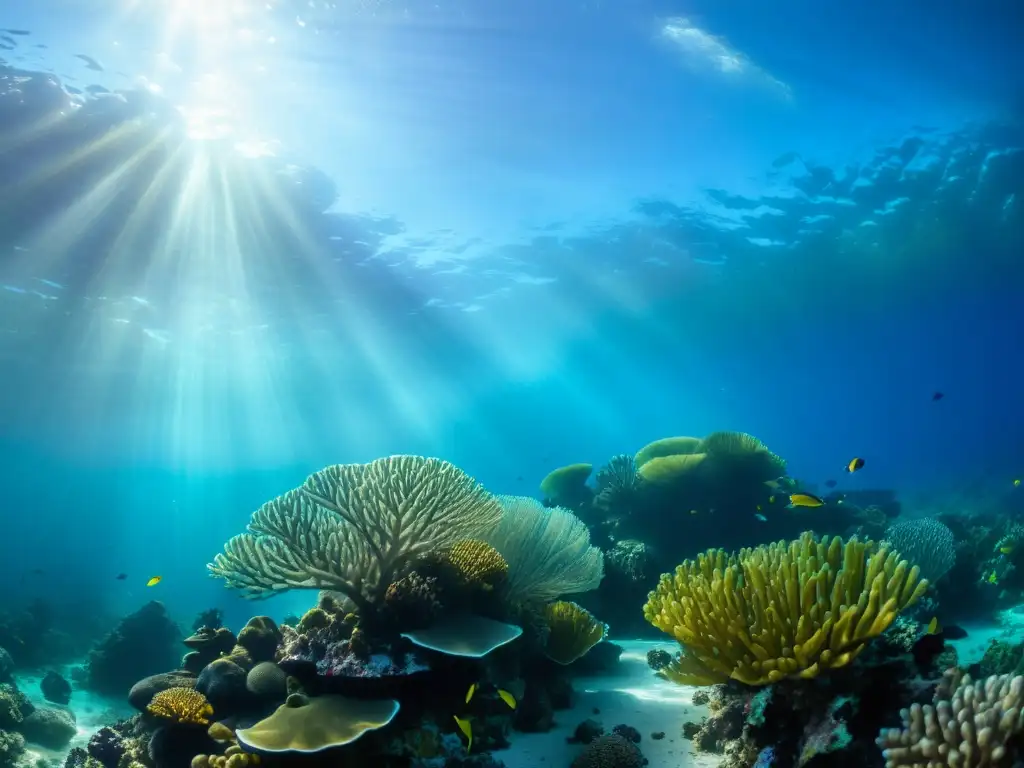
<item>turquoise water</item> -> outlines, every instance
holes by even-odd
[[[122,616],[157,598],[186,633],[199,612],[216,607],[236,632],[255,611],[205,568],[257,508],[325,466],[400,454],[443,457],[496,493],[543,497],[540,483],[553,469],[579,461],[600,466],[663,436],[752,433],[786,461],[786,474],[818,495],[891,491],[907,518],[991,513],[1008,526],[1024,512],[1020,331],[1024,326],[1024,65],[1019,14],[1002,4],[835,3],[825,12],[812,2],[467,2],[179,0],[41,0],[0,8],[0,579],[0,625],[60,634],[24,674],[52,665],[69,671]],[[698,532],[665,542],[666,511],[635,535],[662,547],[657,573],[708,546],[740,547],[795,536],[803,529],[848,535],[833,509],[760,515],[762,498],[743,506],[700,509]],[[654,572],[627,596],[581,599],[623,639],[649,630],[640,612]],[[297,589],[256,606],[281,621],[312,606],[314,594]],[[1017,594],[1008,588],[989,612],[948,618],[984,635]],[[595,545],[611,551],[606,524],[587,519]],[[855,456],[866,460],[862,471],[842,471]]]

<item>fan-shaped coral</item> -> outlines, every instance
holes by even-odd
[[[547,509],[533,498],[502,495],[499,499],[503,510],[501,522],[486,538],[505,558],[509,568],[506,586],[509,598],[518,602],[552,600],[562,595],[585,592],[597,588],[603,576],[603,554],[598,548],[591,546],[589,532],[585,524],[569,511],[558,507]]]
[[[585,655],[593,647],[607,636],[608,626],[596,619],[589,611],[574,603],[567,601],[558,601],[545,606],[544,617],[549,631],[544,651],[547,656],[559,664],[568,665]]]
[[[922,575],[934,583],[949,571],[955,563],[956,557],[954,537],[952,531],[940,521],[929,518],[925,518],[896,523],[886,530],[884,540],[903,557],[920,568]]]
[[[383,598],[384,592],[417,558],[439,550],[459,540],[477,538],[500,521],[502,510],[496,499],[460,469],[443,460],[416,456],[392,456],[368,463],[330,466],[308,477],[303,486],[265,504],[253,515],[248,531],[231,539],[209,567],[210,571],[249,597],[264,597],[293,588],[331,589],[342,593],[362,608]]]
[[[188,724],[207,725],[210,717],[213,713],[213,708],[202,693],[191,688],[179,687],[172,687],[155,694],[146,710],[153,715],[179,723]]]
[[[644,616],[654,625],[677,639],[684,655],[663,671],[665,677],[692,685],[719,682],[732,678],[751,685],[763,685],[789,676],[814,677],[826,669],[844,666],[859,654],[868,640],[882,633],[902,610],[916,601],[927,588],[928,581],[918,579],[918,570],[886,548],[852,539],[844,545],[840,538],[817,540],[807,532],[799,540],[746,549],[732,555],[714,549],[678,566],[674,574],[664,574],[644,608]]]

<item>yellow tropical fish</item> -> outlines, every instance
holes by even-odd
[[[997,575],[995,571],[993,571],[989,576],[987,580],[989,583],[993,584],[997,583]]]
[[[473,696],[477,687],[476,683],[473,683],[469,688],[465,697],[465,703],[469,703]]]
[[[159,576],[154,576],[149,579],[146,583],[146,587],[152,587],[160,583],[163,577],[158,575]]]
[[[453,717],[459,729],[468,739],[467,749],[467,753],[471,751],[473,740],[471,722],[467,719],[461,718],[457,715]]]
[[[1013,483],[1014,487],[1019,487],[1021,484],[1021,479],[1014,479]]]
[[[933,617],[929,623],[927,627],[927,634],[932,635],[937,634],[941,632],[941,627],[937,621],[937,617]]]
[[[805,493],[795,493],[790,495],[790,507],[806,507],[811,508],[823,506],[825,501],[811,494]]]
[[[502,689],[497,690],[498,695],[507,706],[514,710],[516,708],[517,704],[515,697],[507,691]]]
[[[999,548],[999,552],[1002,554],[1007,555],[1011,554],[1015,548],[1013,545],[1008,545]]]

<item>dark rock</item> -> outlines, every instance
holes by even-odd
[[[154,674],[140,680],[131,687],[128,696],[129,703],[139,711],[144,711],[157,693],[175,687],[181,687],[194,688],[196,683],[196,677],[184,671],[178,670],[177,671]]]
[[[43,747],[57,750],[66,747],[77,732],[75,717],[69,710],[52,708],[37,709],[23,720],[19,727],[20,731],[28,741]]]
[[[200,754],[218,753],[221,748],[207,733],[204,727],[169,724],[160,727],[152,734],[148,746],[148,755],[154,768],[190,768],[193,757]]]
[[[518,731],[532,733],[549,731],[554,725],[553,709],[549,695],[545,687],[536,681],[528,682],[524,693],[514,714],[513,721],[513,727]]]
[[[73,747],[66,757],[62,768],[85,768],[90,762],[90,755],[86,750],[80,747]]]
[[[571,680],[568,676],[558,675],[550,678],[547,682],[547,689],[551,704],[552,709],[556,711],[560,710],[571,709],[574,701],[574,692]]]
[[[660,671],[672,663],[672,654],[663,649],[650,649],[646,656],[648,666],[655,671]]]
[[[652,732],[651,735],[652,740],[659,740],[664,739],[666,732],[658,731],[656,732]]]
[[[72,693],[71,685],[62,675],[52,670],[46,673],[40,684],[41,691],[46,700],[58,704],[65,705],[69,704]]]
[[[586,719],[578,724],[572,736],[565,739],[569,743],[589,744],[604,733],[604,728],[598,721],[591,719]]]
[[[246,686],[247,675],[244,669],[230,660],[223,658],[208,664],[200,674],[195,684],[196,689],[205,695],[219,718],[235,713],[246,705],[251,698]]]
[[[250,619],[244,628],[239,632],[237,640],[238,644],[245,648],[254,662],[273,660],[278,646],[282,639],[282,634],[276,624],[269,616],[258,616]]]
[[[688,721],[683,724],[682,729],[683,737],[689,740],[693,740],[701,730],[702,724],[690,721]]]
[[[577,674],[586,674],[606,672],[611,670],[616,666],[623,651],[622,647],[611,641],[604,640],[593,647],[581,658],[569,665],[573,672]]]
[[[968,637],[968,632],[958,625],[947,625],[942,628],[942,635],[945,640],[956,640]]]

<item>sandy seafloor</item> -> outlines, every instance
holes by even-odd
[[[533,734],[512,733],[510,748],[494,752],[494,757],[510,768],[568,767],[583,746],[566,742],[579,723],[588,718],[600,722],[609,734],[615,725],[624,724],[636,728],[641,734],[640,748],[648,761],[648,768],[681,768],[718,766],[722,756],[697,753],[691,742],[682,736],[682,725],[689,721],[698,722],[708,715],[707,707],[692,704],[692,696],[700,688],[676,685],[658,678],[647,665],[646,654],[652,648],[675,649],[674,643],[614,639],[613,641],[624,648],[620,661],[614,671],[597,676],[574,678],[575,701],[573,709],[555,712],[556,727],[547,733]],[[653,732],[664,732],[664,738],[656,741],[650,737]]]
[[[712,768],[721,762],[721,756],[696,752],[691,742],[682,737],[682,725],[687,722],[698,722],[708,715],[707,706],[693,705],[692,696],[699,688],[676,685],[658,678],[647,665],[646,654],[652,647],[675,651],[674,643],[615,639],[624,649],[619,663],[612,672],[574,679],[575,700],[573,709],[555,712],[556,727],[547,733],[529,734],[513,732],[509,749],[495,751],[493,756],[510,768],[567,768],[583,746],[566,742],[579,723],[587,719],[597,720],[609,733],[618,724],[630,725],[641,733],[640,747],[648,761],[648,768]],[[27,745],[31,762],[39,758],[61,762],[72,747],[86,746],[91,735],[104,725],[132,716],[136,712],[127,702],[90,693],[75,685],[70,706],[77,720],[77,734],[68,748],[58,751],[44,749],[32,744]],[[958,652],[961,665],[965,666],[979,660],[990,642],[996,638],[1016,642],[1024,641],[1024,614],[1014,615],[1007,612],[1001,618],[1001,624],[964,625],[969,637],[951,642]],[[57,707],[43,699],[39,686],[44,671],[16,674],[18,686],[37,707]],[[56,669],[70,680],[71,665]],[[651,739],[651,733],[662,732],[666,735],[660,740]]]

